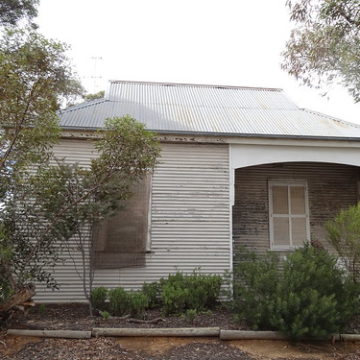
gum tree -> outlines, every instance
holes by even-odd
[[[290,10],[290,18],[297,26],[292,30],[290,38],[283,53],[283,58],[282,68],[304,84],[311,87],[326,88],[335,83],[343,85],[353,97],[356,103],[360,101],[360,0],[288,0],[287,4]]]
[[[52,268],[61,260],[69,240],[81,232],[82,228],[99,221],[117,208],[118,200],[125,199],[131,195],[129,190],[131,182],[139,180],[154,166],[159,149],[153,135],[133,119],[128,117],[108,120],[103,131],[99,132],[96,147],[100,155],[91,164],[90,168],[84,169],[75,164],[68,164],[54,157],[53,146],[59,139],[60,134],[59,121],[56,113],[62,100],[77,95],[82,91],[72,72],[65,55],[65,48],[63,44],[46,39],[33,30],[12,30],[6,32],[0,41],[0,208],[0,311],[6,311],[12,306],[33,294],[34,290],[30,284],[34,281],[43,282],[54,289],[57,285],[52,275]]]

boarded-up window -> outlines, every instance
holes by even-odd
[[[307,185],[305,181],[269,181],[269,208],[270,230],[270,239],[271,247],[275,249],[286,249],[301,246],[306,242],[310,240],[309,231],[308,201],[307,196]]]
[[[96,243],[95,248],[95,268],[110,269],[139,266],[145,266],[145,256],[148,244],[149,223],[148,222],[150,207],[151,176],[147,175],[143,180],[133,185],[132,191],[133,195],[128,200],[123,201],[121,209],[113,216],[105,220],[98,226]]]

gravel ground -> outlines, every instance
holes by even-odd
[[[199,360],[263,360],[267,359],[286,360],[360,360],[360,352],[357,347],[350,347],[347,352],[339,352],[334,348],[335,352],[319,352],[316,354],[306,354],[305,350],[299,358],[300,354],[295,355],[289,351],[289,355],[276,356],[270,351],[265,355],[251,355],[225,342],[199,342],[195,341],[185,344],[178,344],[164,351],[158,352],[144,352],[144,346],[128,348],[125,343],[125,346],[120,345],[119,340],[114,338],[93,338],[88,340],[43,339],[21,344],[11,349],[14,343],[8,342],[7,354],[1,352],[1,343],[0,346],[0,359],[3,360],[71,360]],[[24,340],[24,338],[18,338],[18,340]]]
[[[85,360],[89,359],[94,360],[159,360],[167,359],[172,360],[190,360],[194,359],[209,360],[223,360],[228,359],[251,360],[255,359],[240,350],[224,344],[214,344],[194,343],[172,348],[164,354],[158,355],[151,355],[138,351],[129,351],[123,348],[113,339],[100,338],[83,341],[75,340],[45,339],[41,342],[28,344],[21,350],[15,354],[0,357],[3,360],[46,360],[50,359],[55,360]]]

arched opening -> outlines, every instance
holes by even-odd
[[[355,204],[359,199],[358,185],[360,177],[359,167],[350,165],[320,162],[283,162],[244,167],[236,169],[234,175],[233,235],[234,252],[235,256],[239,246],[245,246],[260,253],[270,250],[289,252],[307,240],[319,241],[327,247],[326,234],[324,227],[325,222],[331,219],[342,209]]]

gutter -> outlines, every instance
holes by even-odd
[[[208,132],[183,131],[169,130],[165,130],[145,129],[161,135],[179,135],[198,136],[221,137],[260,138],[263,139],[285,139],[308,140],[313,140],[336,141],[343,141],[360,142],[360,137],[353,137],[331,136],[324,136],[302,135],[292,135],[270,134],[241,133]],[[66,131],[101,131],[104,129],[92,127],[85,128],[81,127],[66,127],[60,127]]]

